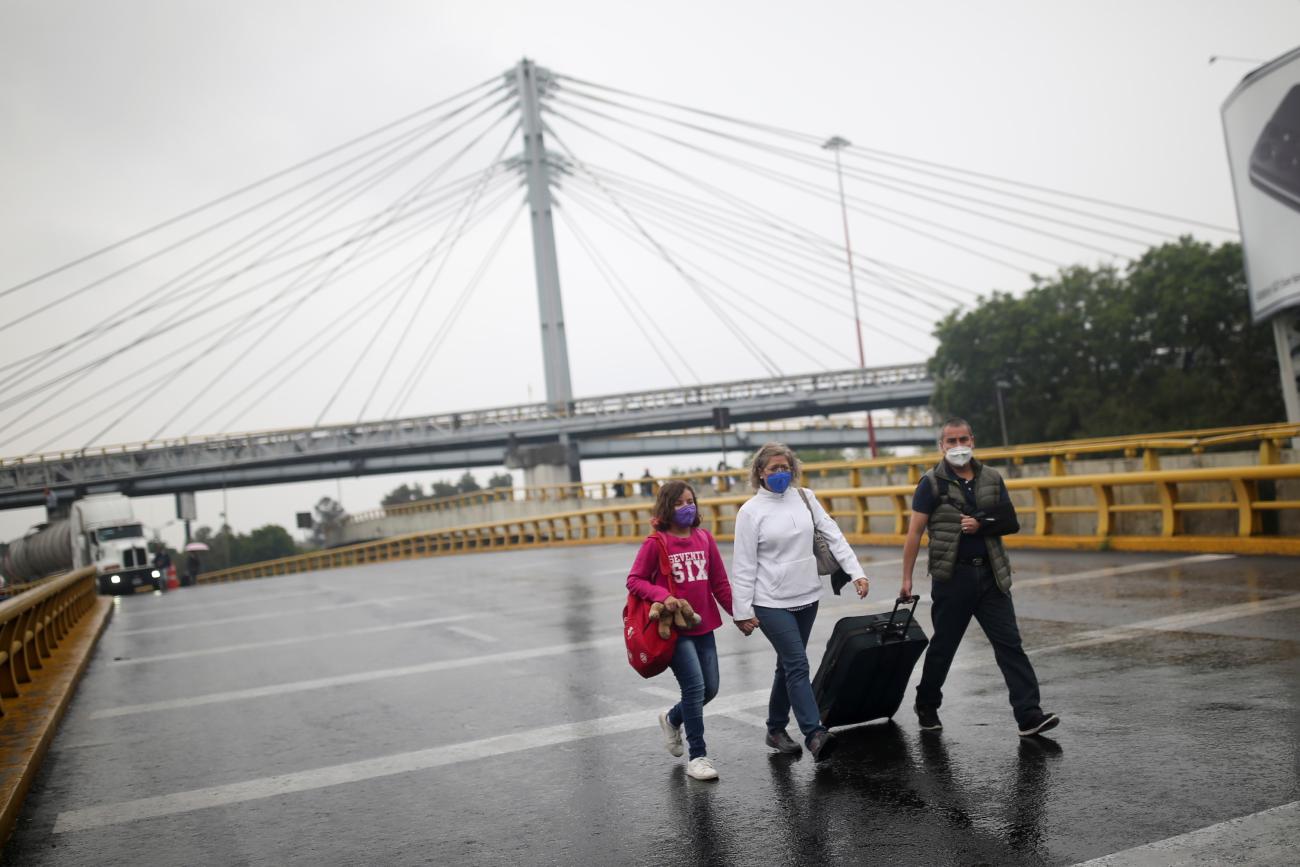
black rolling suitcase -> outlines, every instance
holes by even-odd
[[[929,640],[914,616],[918,596],[897,600],[892,613],[842,618],[837,622],[813,682],[813,687],[823,724],[829,727],[850,725],[893,716],[901,705],[911,673]],[[911,608],[903,608],[904,617],[899,614],[900,606],[908,603]]]

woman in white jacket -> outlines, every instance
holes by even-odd
[[[801,465],[793,451],[781,443],[768,443],[758,450],[751,463],[750,480],[756,494],[739,509],[735,525],[734,559],[731,574],[734,619],[745,636],[760,628],[777,652],[777,664],[768,709],[766,745],[783,753],[801,753],[801,747],[785,732],[792,708],[807,747],[818,762],[828,757],[835,741],[821,721],[811,684],[806,648],[816,615],[822,586],[813,549],[814,525],[824,533],[842,569],[852,578],[859,597],[867,596],[869,580],[835,521],[826,513],[811,490],[797,488]]]

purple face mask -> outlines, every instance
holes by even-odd
[[[697,506],[694,504],[689,504],[675,509],[673,518],[674,524],[680,527],[691,527],[695,522],[697,515]]]

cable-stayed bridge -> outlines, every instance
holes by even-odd
[[[0,324],[0,451],[25,457],[0,464],[0,507],[36,503],[45,485],[77,492],[114,489],[145,493],[514,461],[571,475],[580,458],[689,448],[690,436],[627,439],[628,435],[706,428],[724,406],[735,422],[926,405],[933,388],[918,362],[928,356],[934,320],[974,298],[989,284],[975,272],[1024,286],[1032,274],[1096,256],[1121,261],[1193,227],[1228,234],[1229,228],[837,141],[834,161],[823,150],[824,138],[684,106],[544,70],[525,60],[518,67],[181,215],[0,291],[7,312]],[[510,241],[528,215],[541,342],[498,334],[498,324],[532,318],[519,297],[493,297],[494,288],[522,283],[519,274],[486,279],[509,264]],[[566,297],[561,299],[557,232],[584,254],[565,259]],[[521,393],[539,370],[546,400],[492,399]],[[851,253],[850,218],[871,227],[870,240]],[[843,206],[845,236],[818,227],[822,216],[835,227]],[[502,408],[449,413],[444,407],[495,404]],[[575,398],[574,377],[586,392],[614,397]],[[262,434],[209,435],[252,427]],[[872,350],[853,358],[859,336]],[[103,443],[144,442],[104,452]],[[897,259],[881,251],[922,250]]]

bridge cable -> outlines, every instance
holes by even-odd
[[[1004,248],[1033,259],[1039,259],[1055,267],[1065,267],[1055,261],[1031,252],[1004,244],[940,223],[925,220],[903,212],[877,205],[877,209],[918,220],[928,225],[959,235],[970,237],[990,245]],[[975,256],[1005,267],[1021,275],[1032,270],[949,240],[940,238],[929,232],[905,225],[890,224],[897,228],[935,240],[951,248],[961,250]],[[583,130],[685,179],[691,179],[690,175],[675,170],[658,160],[629,145],[562,114],[556,113],[561,118]],[[884,219],[854,204],[850,209],[879,220]],[[707,188],[713,186],[695,177],[692,183]],[[831,200],[824,195],[823,200]],[[833,201],[838,204],[838,196]]]
[[[214,288],[220,288],[237,278],[279,258],[276,254],[282,251],[283,246],[263,255],[260,259],[237,270],[233,273],[206,283],[193,284],[193,280],[205,275],[195,273],[206,265],[228,254],[233,258],[233,251],[262,230],[287,216],[311,201],[304,202],[221,250],[145,295],[140,301],[145,302],[152,296],[162,295],[162,299],[140,308],[134,308],[128,313],[109,316],[74,337],[56,346],[30,355],[23,359],[3,366],[0,370],[6,369],[24,361],[28,362],[27,367],[12,376],[11,381],[18,381],[43,360],[74,343],[81,342],[84,346],[125,324],[139,321],[139,317],[146,313],[161,309],[198,293],[207,293]],[[395,166],[391,166],[374,179],[360,183],[340,202],[336,198],[334,210],[372,188],[382,179],[447,137],[443,136],[406,158]],[[290,243],[310,228],[310,225],[292,236],[286,243]],[[449,135],[464,128],[481,114],[454,129]],[[337,182],[334,186],[338,186],[358,174],[354,173]],[[191,278],[188,286],[184,283],[176,284],[187,277]],[[316,223],[329,216],[327,211]],[[329,192],[331,188],[327,188],[316,196]],[[497,120],[497,124],[505,118],[508,114]],[[208,274],[214,269],[209,267]]]
[[[340,278],[346,276],[362,268],[371,261],[387,253],[389,249],[394,248],[425,229],[427,225],[435,225],[442,217],[437,216],[411,227],[408,231],[406,236],[388,240],[384,249],[378,250],[354,268],[340,274]],[[0,442],[0,446],[5,445],[24,435],[42,427],[49,421],[62,416],[75,409],[84,408],[84,404],[73,404],[3,442]],[[125,387],[133,383],[135,377],[142,373],[146,373],[156,368],[156,363],[150,362],[143,367],[117,380],[118,387]],[[157,380],[146,383],[146,388],[164,379],[174,379],[174,371],[169,370]],[[15,416],[7,423],[0,425],[0,432],[8,429],[21,420],[19,416]],[[46,399],[46,404],[63,393],[75,383],[68,383],[51,397]],[[106,391],[102,390],[98,396],[105,396],[112,393],[113,388]],[[221,328],[214,328],[199,338],[215,333]],[[358,306],[365,303],[370,298],[364,296]],[[295,268],[282,273],[291,273]],[[43,448],[44,444],[36,448]],[[59,439],[62,435],[53,439]],[[192,430],[185,435],[191,434]],[[415,266],[413,261],[411,267]]]
[[[673,345],[664,332],[636,298],[636,293],[627,286],[598,251],[596,245],[589,240],[579,228],[577,222],[569,218],[566,209],[557,207],[557,212],[562,221],[577,241],[618,302],[662,365],[679,387],[686,386],[662,348]],[[696,382],[703,384],[698,375],[690,368],[689,363],[683,358],[682,363]],[[656,333],[658,339],[647,330],[647,323]],[[633,303],[639,309],[633,310]]]
[[[256,342],[258,344],[267,339],[310,298],[322,287],[333,280],[338,271],[347,266],[364,248],[364,244],[353,248],[347,259],[335,265],[332,271],[324,277],[318,289],[303,295],[293,305],[288,307],[260,336]],[[429,177],[419,186],[413,189],[410,195],[402,197],[394,207],[386,209],[382,213],[393,212],[388,220],[378,231],[386,230],[400,215],[403,206],[418,197],[430,183],[435,182],[441,173],[450,168],[451,163],[447,163],[444,167]],[[186,405],[163,424],[153,436],[154,439],[171,423],[199,399],[201,393],[196,393]],[[246,360],[246,356],[240,355],[233,359],[229,365],[210,382],[210,385],[224,378],[235,366]],[[478,183],[485,184],[499,168],[494,165],[478,179]],[[508,134],[513,137],[514,129]],[[377,219],[379,215],[373,215],[373,219]]]
[[[414,269],[428,254],[423,251],[390,279],[394,287],[384,296],[368,295],[363,297],[276,362],[270,368],[280,370],[293,358],[302,355],[302,359],[296,366],[286,372],[274,383],[253,400],[244,402],[244,408],[221,425],[222,429],[230,429],[253,408],[259,405],[300,371],[316,357],[306,352],[312,345],[323,339],[333,340],[329,333],[337,329],[340,335],[354,324],[351,315],[362,306],[366,308],[363,318],[379,310],[382,303],[398,291],[399,281],[408,269]],[[504,202],[514,197],[518,192],[513,184],[508,184],[509,189],[480,212],[485,218]],[[207,423],[218,413],[229,407],[233,398],[197,422],[191,429],[196,429]],[[475,224],[483,221],[480,217]]]
[[[706,268],[677,251],[676,258],[709,279],[719,297],[726,293],[736,298],[736,313],[762,329],[770,326],[771,322],[766,322],[748,311],[752,303],[752,298],[724,281]],[[821,347],[844,358],[847,363],[852,363],[851,357],[826,343],[824,335],[813,334],[788,317],[781,321],[782,326],[808,339],[809,345]],[[632,234],[574,190],[569,189],[567,194],[610,225],[653,253],[659,252],[656,248],[638,240],[636,235]],[[789,342],[788,348],[804,357],[819,369],[832,369],[833,366],[812,355],[804,345],[798,342]]]
[[[678,257],[695,270],[705,275],[719,287],[725,289],[737,298],[737,313],[761,328],[771,325],[747,311],[752,304],[754,297],[735,288],[698,263],[686,257],[679,252]],[[851,356],[827,342],[825,333],[812,333],[787,316],[782,322],[782,327],[787,328],[806,338],[810,345],[819,346],[840,357],[848,364],[854,364]],[[638,240],[583,196],[579,196],[571,188],[567,193],[593,213],[635,241]],[[879,329],[870,322],[865,322],[866,327],[878,331],[883,336],[921,354],[926,354],[920,348],[903,340],[893,333]],[[792,342],[789,346],[822,369],[835,369],[823,361],[812,356],[800,343]],[[786,287],[796,294],[825,305],[838,315],[849,315],[792,287]],[[637,241],[652,252],[657,252],[643,242]]]
[[[177,249],[249,214],[268,204],[299,190],[325,176],[339,170],[337,165],[282,191],[164,247],[88,284],[84,285],[25,314],[0,324],[0,332],[63,303],[111,280]],[[341,165],[347,165],[377,150],[393,146],[390,141],[350,159]],[[430,129],[419,129],[400,137],[404,143]],[[471,104],[448,114],[453,115],[470,108]],[[500,99],[497,104],[507,101],[509,96]],[[434,127],[441,122],[441,118],[433,122]],[[201,263],[193,268],[200,267],[205,263]]]
[[[373,333],[370,339],[339,384],[334,393],[317,416],[313,426],[319,426],[322,420],[365,359],[417,280],[413,276],[381,324]],[[472,216],[485,191],[485,183],[480,185],[462,205],[461,211],[450,223],[446,232],[451,233],[456,222],[464,214]],[[497,165],[515,134],[517,126],[510,133],[493,159],[490,167],[484,175],[484,183],[497,169]],[[449,259],[460,236],[456,234],[443,257],[443,264]],[[421,266],[421,270],[427,266],[432,256]]]
[[[728,165],[744,168],[752,172],[829,201],[838,199],[834,192],[801,178],[746,160],[722,153],[628,121],[615,118],[598,111],[561,100],[562,104],[658,138],[703,155],[712,157]],[[961,211],[992,221],[1117,258],[1125,258],[1123,254],[1076,238],[1072,238],[996,215],[947,202],[909,190],[874,180],[876,186],[950,209]],[[1113,234],[1067,223],[1072,228],[1109,235]],[[848,194],[848,200],[880,205]],[[1133,244],[1145,247],[1149,245],[1139,240],[1129,240]],[[1040,216],[1038,218],[1060,223],[1065,221]],[[985,207],[999,207],[995,204],[980,200]],[[560,114],[551,107],[551,113]],[[572,118],[564,117],[572,123]]]
[[[681,215],[685,213],[697,214],[699,219],[708,220],[725,228],[734,228],[731,223],[688,204],[675,203],[669,195],[658,192],[634,190],[630,194],[638,199],[645,207],[718,238],[727,238],[718,229],[706,227]],[[789,264],[787,260],[776,255],[775,250],[780,249],[797,256],[786,241],[751,230],[745,234],[750,240],[745,252],[769,258],[773,261]],[[855,264],[854,272],[875,285],[913,300],[924,303],[927,309],[933,306],[929,299],[919,298],[873,271]],[[833,270],[836,277],[842,277],[843,259],[819,255],[801,260],[805,267],[815,266],[827,270]],[[955,297],[908,277],[911,285],[944,298],[957,306],[965,303],[964,299]],[[846,300],[849,294],[838,279],[819,274],[819,279],[832,287],[836,295]],[[658,204],[654,199],[667,200],[668,204]],[[740,242],[728,240],[728,245],[735,246]],[[617,181],[610,181],[613,186],[624,186]],[[926,328],[933,324],[926,319]],[[902,307],[903,312],[913,312]],[[793,276],[809,276],[801,273]],[[739,262],[744,267],[752,267]]]
[[[383,382],[400,350],[432,293],[433,288],[450,260],[454,247],[449,245],[435,271],[428,280],[414,310],[406,318],[405,326],[400,336],[394,345],[371,390],[369,395],[359,411],[357,421],[361,421],[375,394]],[[490,171],[484,174],[481,185],[477,192],[471,194],[466,210],[465,223],[473,216],[474,208],[483,196],[487,183],[498,169],[506,148],[523,125],[521,121],[513,127],[495,156]],[[433,258],[431,255],[410,282],[413,286]]]
[[[77,368],[24,393],[19,399],[27,397],[72,376],[82,378],[105,361],[111,360],[122,353],[159,337],[165,332],[153,331],[135,339],[127,344]],[[172,327],[190,322],[224,306],[245,295],[249,294],[257,288],[257,285],[210,305],[175,322],[171,323]],[[456,159],[484,137],[503,120],[510,116],[510,112],[506,112],[491,125],[480,133],[478,137],[452,159]],[[0,403],[0,407],[11,405],[14,399]],[[0,384],[0,393],[4,392],[6,387]],[[21,380],[11,380],[11,382],[21,382]],[[327,255],[333,255],[334,250]]]
[[[410,121],[420,116],[482,89],[495,81],[497,85],[489,94],[506,87],[496,75],[452,96],[431,104],[300,162],[266,176],[254,182],[82,256],[0,291],[1,298],[140,239],[279,179]]]
[[[761,237],[747,245],[737,241],[709,227],[684,219],[679,215],[658,206],[641,202],[642,206],[662,216],[655,222],[682,239],[700,246],[704,251],[752,272],[782,288],[825,307],[838,315],[853,318],[845,309],[831,304],[824,299],[810,295],[804,291],[775,279],[749,262],[722,254],[714,248],[701,243],[700,234],[707,234],[741,253],[766,259],[778,270],[797,278],[815,281],[820,290],[831,294],[841,301],[848,301],[848,291],[833,278],[801,270],[795,270],[789,261],[778,256],[765,246]],[[899,292],[911,300],[926,302],[904,291],[881,282],[870,272],[866,272],[872,282],[884,288]],[[900,307],[899,312],[918,318],[921,327],[928,329],[934,325],[932,321],[908,308]],[[881,313],[887,318],[894,318],[887,313]],[[926,303],[927,308],[933,307],[932,303]],[[852,358],[845,358],[850,363],[854,362]],[[914,324],[904,327],[918,327]],[[679,228],[672,228],[675,223]]]
[[[804,246],[819,259],[834,261],[842,270],[844,258],[844,247],[841,243],[791,223],[778,215],[744,199],[736,199],[744,204],[744,210],[726,210],[721,213],[734,217],[749,220],[778,235],[785,235]],[[673,207],[690,210],[701,215],[717,215],[718,207],[709,205],[703,200],[675,191],[670,193],[662,185],[650,184],[608,168],[595,166],[608,180],[633,189],[651,198],[668,199]],[[907,269],[872,256],[855,255],[855,271],[869,277],[872,273],[856,263],[858,258],[883,268],[908,273],[914,278],[920,278],[925,282],[913,284],[929,289],[933,284],[941,284],[960,293],[962,297],[972,297],[977,293],[969,288],[935,276]]]
[[[779,376],[783,373],[752,339],[736,325],[705,289],[678,264],[670,252],[649,233],[609,190],[601,185],[602,192],[609,198],[641,235],[655,247],[660,256],[673,268],[737,339],[772,375]],[[585,165],[553,130],[550,130],[553,138],[561,147],[572,161],[583,171],[587,171]],[[593,178],[599,186],[599,179]]]
[[[1200,221],[1185,217],[1024,181],[870,147],[851,145],[843,152],[853,154],[861,159],[878,159],[885,157],[915,163],[1036,191],[1174,222],[1184,223],[1231,234],[1240,234],[1238,229]],[[625,96],[781,136],[807,144],[820,146],[825,140],[825,135],[815,135],[730,116],[660,99],[563,74],[553,73],[554,77],[562,83],[574,83],[598,90]]]
[[[819,159],[807,152],[779,146],[675,118],[573,89],[569,89],[562,92],[646,117],[652,118],[779,156],[825,171],[834,172],[833,164],[824,159]],[[959,179],[924,169],[912,168],[890,163],[897,168],[1045,207],[1103,222],[1148,233],[1169,239],[1177,238],[1177,233],[1019,193],[1000,189],[973,181]],[[850,176],[883,178],[901,183],[915,184],[917,188],[986,204],[1035,218],[1042,219],[1133,243],[1147,243],[1133,238],[1055,219],[1044,215],[1023,211],[998,203],[989,202],[959,193],[928,186],[897,175],[889,175],[849,166],[844,172]],[[583,108],[568,100],[560,100],[564,104],[580,109]],[[592,111],[592,113],[616,122],[621,120]]]
[[[412,369],[412,373],[399,389],[397,399],[389,405],[383,417],[390,419],[404,410],[406,404],[414,394],[452,329],[485,276],[504,243],[518,222],[519,218],[527,208],[527,199],[520,201],[518,206],[511,214],[500,234],[491,246],[476,271],[458,297]]]

